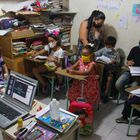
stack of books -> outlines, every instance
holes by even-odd
[[[59,4],[61,4],[60,0],[49,0],[50,6],[50,11],[55,12],[62,10],[61,9],[61,5]]]
[[[13,55],[17,56],[23,54],[25,54],[27,51],[26,42],[13,42]]]
[[[52,32],[56,31],[60,32],[60,27],[57,26],[53,24],[49,24],[48,26],[47,24],[47,27],[46,31],[50,33],[54,33]]]

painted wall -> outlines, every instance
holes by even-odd
[[[139,19],[137,17],[133,17],[132,14],[132,10],[133,4],[140,4],[140,2],[139,0],[70,0],[69,3],[69,7],[70,11],[76,11],[77,13],[77,15],[75,17],[73,26],[72,31],[72,44],[77,44],[79,28],[81,21],[89,17],[92,11],[96,9],[98,9],[104,12],[106,16],[105,26],[106,34],[107,35],[113,35],[117,37],[118,41],[116,46],[123,49],[126,55],[128,54],[130,50],[133,46],[138,45],[138,43],[140,39],[140,18],[138,22],[137,20]],[[102,3],[98,3],[101,2],[102,1]]]

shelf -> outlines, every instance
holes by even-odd
[[[20,31],[14,31],[10,33],[10,34],[13,40],[14,39],[18,39],[27,38],[35,36],[35,32],[34,34],[33,30],[27,29]]]

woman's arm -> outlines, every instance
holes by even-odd
[[[80,26],[79,33],[79,38],[81,42],[82,42],[84,46],[88,45],[89,41],[88,43],[87,36],[88,32],[87,27],[88,24],[87,21],[83,21]]]
[[[95,65],[91,63],[87,70],[86,71],[82,71],[70,69],[69,72],[71,74],[83,75],[87,75],[93,70],[94,66]]]

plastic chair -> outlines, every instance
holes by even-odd
[[[132,106],[129,120],[127,131],[127,136],[129,136],[129,133],[132,120],[133,112],[134,109],[138,111],[140,111],[140,105],[134,104],[130,105]]]

